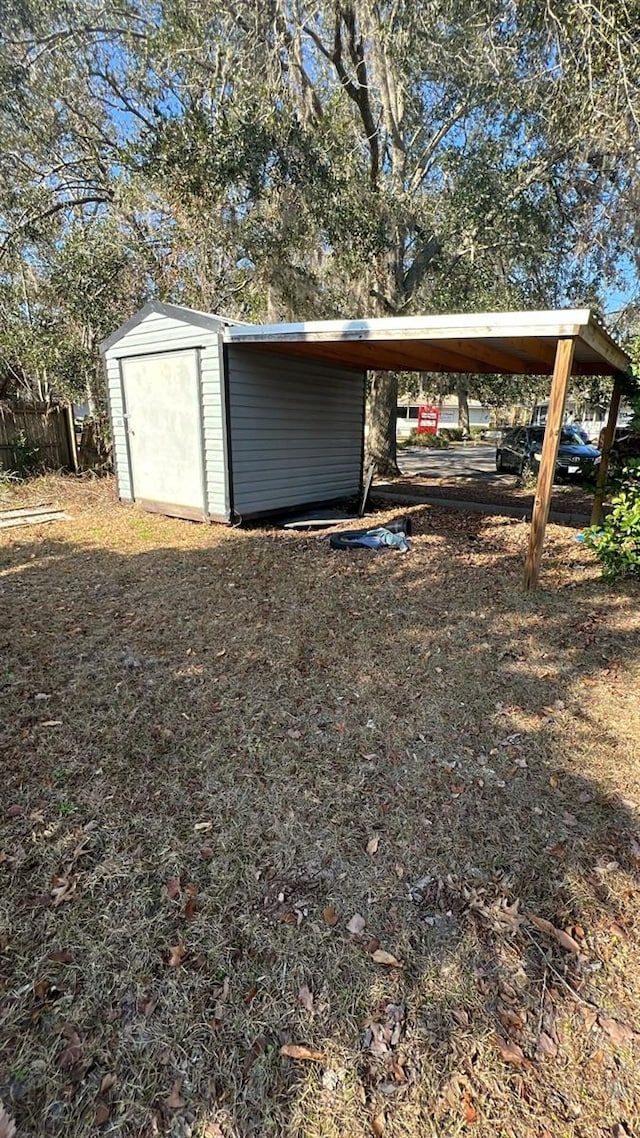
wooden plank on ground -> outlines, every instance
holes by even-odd
[[[550,508],[552,491],[563,420],[563,415],[571,372],[575,346],[574,337],[558,339],[548,412],[542,448],[542,453],[535,495],[528,550],[525,565],[525,588],[529,590],[537,588],[543,546]]]
[[[53,509],[45,512],[41,510],[33,512],[26,510],[20,513],[16,511],[8,511],[7,514],[0,513],[0,529],[4,529],[42,524],[47,524],[55,521],[66,520],[71,520],[70,516],[61,510]]]
[[[50,505],[40,505],[38,506],[17,508],[12,510],[0,511],[0,517],[4,519],[15,517],[21,517],[34,514],[45,513],[49,513],[60,509]]]

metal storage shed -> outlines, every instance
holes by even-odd
[[[226,318],[152,301],[101,345],[105,363],[119,498],[162,513],[199,520],[227,521],[357,495],[362,479],[365,400],[365,368],[361,366],[315,360],[298,360],[285,351],[265,354],[252,345],[235,344],[228,338],[235,324]]]

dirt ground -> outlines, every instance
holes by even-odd
[[[409,498],[424,495],[442,499],[451,499],[520,508],[532,511],[535,493],[534,488],[521,485],[505,485],[475,477],[462,477],[454,479],[432,478],[425,476],[404,476],[383,482],[377,489],[381,494],[385,486],[392,487],[395,492],[401,492]],[[579,483],[556,483],[553,488],[551,510],[583,518],[589,523],[593,504],[593,493]]]
[[[640,1019],[640,588],[603,585],[591,557],[566,529],[550,526],[540,592],[528,596],[520,589],[527,528],[517,521],[414,507],[411,553],[332,552],[325,537],[199,526],[117,505],[112,483],[50,479],[30,484],[0,504],[62,504],[73,520],[0,533],[2,820],[0,830],[0,1098],[21,1136],[223,1138],[355,1138],[625,1136],[640,1133],[639,1043]]]

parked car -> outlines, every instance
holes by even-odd
[[[640,459],[640,431],[634,430],[629,426],[616,427],[612,443],[611,460],[613,465],[621,466],[631,459]],[[600,434],[599,443],[600,448],[604,443],[604,428]]]
[[[521,427],[506,431],[496,450],[496,468],[498,472],[510,470],[522,476],[528,471],[538,472],[544,435],[544,427]],[[581,434],[569,425],[562,429],[556,469],[556,477],[567,477],[584,473],[585,468],[594,467],[600,459],[600,452],[597,447],[585,442]]]

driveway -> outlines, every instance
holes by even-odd
[[[459,478],[496,482],[507,485],[513,481],[508,476],[497,474],[495,466],[496,446],[475,446],[453,446],[449,449],[442,450],[413,447],[398,451],[398,465],[403,474],[409,476],[424,475],[432,478],[453,479]]]
[[[495,468],[495,446],[452,446],[449,451],[430,451],[425,446],[411,446],[405,451],[397,451],[397,464],[404,475],[424,475],[429,478],[467,478],[509,486],[515,480],[507,475],[500,475]]]

